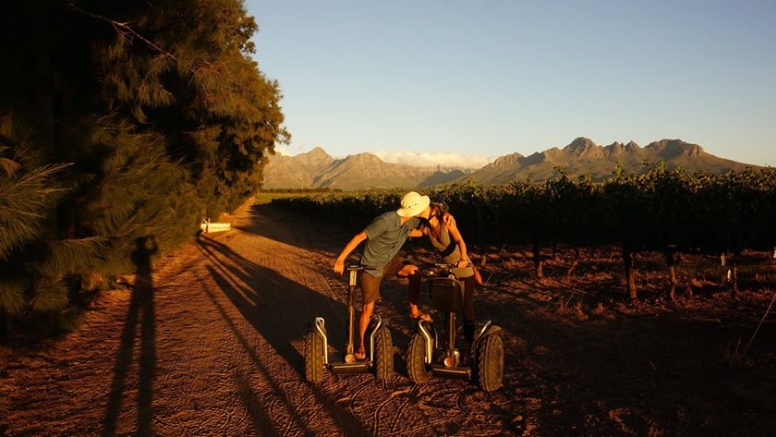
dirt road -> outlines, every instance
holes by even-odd
[[[776,428],[776,381],[773,356],[776,332],[772,323],[765,325],[752,349],[761,364],[741,370],[724,365],[724,346],[751,334],[757,318],[729,320],[658,315],[629,317],[588,314],[583,320],[546,309],[557,304],[528,292],[527,281],[506,283],[479,294],[477,312],[502,326],[506,350],[504,388],[489,394],[466,381],[434,378],[428,384],[415,386],[407,378],[402,356],[413,330],[406,314],[406,293],[399,281],[390,281],[378,308],[391,330],[396,354],[394,377],[381,383],[372,374],[338,375],[327,373],[321,385],[304,382],[303,337],[315,316],[325,317],[331,338],[344,339],[346,279],[331,272],[332,261],[351,235],[265,206],[247,204],[236,213],[231,232],[200,236],[199,241],[157,262],[150,280],[138,282],[133,290],[107,291],[86,316],[84,329],[50,345],[31,350],[0,348],[0,412],[0,436],[388,436],[715,435],[760,436]],[[340,349],[341,340],[330,346]]]

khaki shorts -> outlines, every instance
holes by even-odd
[[[406,265],[400,256],[396,256],[383,267],[382,276],[378,277],[372,275],[366,272],[367,271],[362,272],[360,282],[363,295],[363,301],[364,305],[378,301],[381,297],[380,292],[380,288],[381,282],[384,277],[393,276],[397,275],[400,270]]]

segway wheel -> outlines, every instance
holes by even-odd
[[[431,378],[432,373],[427,367],[425,362],[426,340],[421,334],[417,333],[411,338],[409,345],[406,358],[407,364],[407,370],[409,378],[414,384],[422,384],[427,382]]]
[[[497,390],[502,386],[504,359],[504,350],[502,337],[498,335],[493,334],[487,336],[478,342],[477,353],[476,374],[478,379],[478,383],[483,390],[490,392]]]
[[[304,351],[305,365],[305,377],[308,382],[314,383],[318,383],[323,380],[325,365],[324,359],[323,340],[318,333],[311,331],[305,335],[305,347]]]
[[[393,372],[394,362],[394,358],[392,338],[390,331],[387,327],[384,326],[379,329],[375,336],[375,369],[376,377],[381,380],[385,380],[389,378]]]

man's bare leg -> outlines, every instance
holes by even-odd
[[[371,302],[371,303],[363,305],[361,313],[359,319],[359,346],[355,353],[357,359],[365,359],[365,333],[368,327],[374,308],[376,302]]]

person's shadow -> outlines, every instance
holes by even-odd
[[[114,374],[104,419],[103,436],[115,436],[119,416],[128,373],[133,361],[132,355],[138,324],[140,328],[139,383],[137,390],[138,416],[136,436],[152,436],[152,423],[153,415],[152,406],[153,378],[156,361],[155,336],[155,319],[153,295],[152,265],[151,258],[159,250],[153,235],[136,238],[136,246],[130,255],[135,268],[136,275],[130,304],[123,329],[121,340],[114,369]]]

